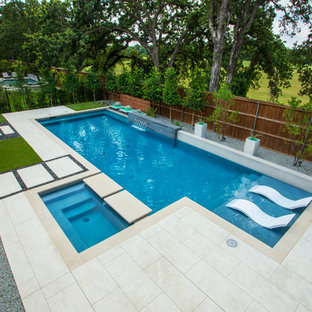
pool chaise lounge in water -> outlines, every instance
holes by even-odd
[[[250,189],[249,188],[249,192],[252,192],[263,196],[268,198],[270,200],[278,205],[290,210],[308,206],[311,201],[312,201],[312,197],[308,197],[297,200],[291,200],[287,198],[282,195],[276,190],[274,188],[263,185],[256,185]]]
[[[266,228],[271,229],[282,227],[286,227],[295,216],[295,214],[290,214],[279,217],[273,217],[265,213],[256,205],[250,201],[243,199],[235,199],[230,202],[225,206],[239,211],[243,213],[249,217],[254,221],[262,226]]]

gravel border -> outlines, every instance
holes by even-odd
[[[0,311],[7,312],[24,312],[25,310],[16,284],[8,262],[1,238],[0,239],[0,296]]]
[[[260,146],[260,147],[256,156],[263,159],[282,166],[299,172],[307,175],[312,176],[312,161],[303,161],[301,167],[295,166],[292,165],[293,161],[293,157],[289,155],[284,154],[265,148]],[[208,139],[223,145],[230,147],[239,151],[243,151],[244,147],[244,141],[243,141],[229,137],[226,137],[226,141],[222,142],[219,139],[219,135],[208,130],[207,139]],[[193,134],[194,130],[192,126],[188,124],[184,123],[181,124],[178,120],[173,122],[179,122],[182,126],[182,130]],[[164,123],[170,123],[169,119],[165,117],[157,115],[157,119],[161,119]]]

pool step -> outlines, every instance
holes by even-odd
[[[83,182],[78,184],[71,187],[66,188],[62,190],[59,190],[55,192],[49,193],[51,194],[44,195],[45,201],[46,204],[50,204],[56,201],[58,201],[64,198],[71,197],[69,196],[74,196],[78,193],[79,193],[84,190],[84,186]]]
[[[87,184],[100,198],[104,198],[111,195],[116,193],[122,190],[123,188],[118,184],[106,175],[104,173],[100,173],[82,180],[84,181],[83,182]]]
[[[67,218],[71,218],[82,213],[91,209],[95,207],[96,205],[92,200],[91,198],[90,198],[83,201],[70,206],[66,207],[62,209],[63,212]]]
[[[96,205],[93,206],[93,207],[84,211],[69,218],[67,219],[71,222],[76,221],[74,220],[80,219],[87,216],[88,215],[93,211],[97,210],[98,209]]]
[[[118,193],[105,198],[104,197],[104,201],[110,206],[125,220],[130,224],[140,219],[145,216],[152,211],[151,209],[131,194],[125,190]]]

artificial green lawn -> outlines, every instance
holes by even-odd
[[[7,121],[0,113],[0,122],[7,122]]]
[[[95,108],[104,107],[104,105],[97,102],[86,102],[82,103],[70,104],[66,105],[66,107],[70,108],[76,111],[85,110]]]
[[[10,139],[0,141],[0,172],[4,172],[10,170],[42,162],[41,158],[34,151],[22,137]]]

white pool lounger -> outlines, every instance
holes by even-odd
[[[278,205],[288,209],[294,209],[308,206],[308,204],[312,201],[312,197],[308,197],[297,200],[291,200],[285,197],[279,193],[279,192],[272,188],[267,186],[261,185],[257,185],[253,187],[248,191],[254,193],[259,194],[267,198]]]
[[[282,227],[286,227],[296,214],[289,214],[284,216],[278,217],[273,217],[263,212],[258,206],[251,202],[247,200],[243,199],[235,199],[230,202],[225,206],[239,211],[243,213],[257,223],[266,228],[271,229]]]

